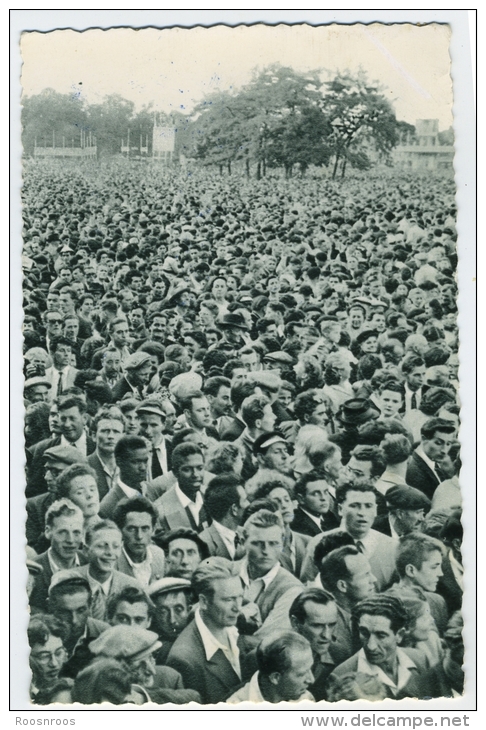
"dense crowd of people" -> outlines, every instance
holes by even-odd
[[[23,190],[23,306],[27,565],[29,570],[31,703],[221,703],[458,697],[464,688],[461,602],[463,586],[459,430],[455,191],[453,179],[396,172],[358,174],[336,183],[320,173],[286,181],[275,174],[258,181],[204,170],[120,162],[79,164],[26,161]]]

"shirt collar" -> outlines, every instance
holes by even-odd
[[[313,521],[317,526],[321,527],[321,517],[312,514],[306,510],[301,506],[300,507],[301,511],[305,513],[309,518],[313,520]]]
[[[265,575],[253,580],[261,580],[264,585],[264,589],[267,589],[268,587],[275,578],[280,568],[280,564],[277,562],[273,568]],[[239,575],[245,585],[249,586],[252,581],[249,576],[248,571],[248,561],[245,556],[241,564]]]
[[[140,567],[145,565],[150,566],[152,563],[152,552],[149,544],[147,547],[146,556],[145,560],[137,563],[133,562],[126,551],[124,546],[122,546],[122,551],[129,565],[134,569],[139,569]]]
[[[50,547],[47,552],[49,563],[53,574],[59,571],[64,569],[59,566],[55,561],[53,554],[52,548]],[[78,552],[75,555],[75,560],[74,564],[76,567],[80,566],[80,562]]]
[[[118,485],[123,492],[128,497],[140,496],[140,492],[144,496],[146,491],[146,486],[145,482],[141,482],[141,492],[123,483],[119,477],[118,481]]]
[[[200,614],[199,606],[195,612],[195,622],[200,634],[203,644],[207,661],[210,661],[216,652],[221,649],[227,656],[228,653],[228,647],[219,642],[217,638],[213,635],[205,624]],[[235,657],[239,657],[239,650],[237,646],[238,634],[236,627],[226,627],[226,633],[228,637],[231,652]]]
[[[235,537],[236,535],[236,531],[232,530],[213,519],[212,524],[221,536],[226,539],[234,542]]]
[[[176,482],[175,488],[175,492],[181,504],[184,508],[196,505],[195,506],[199,509],[201,508],[203,503],[203,499],[200,491],[197,492],[196,498],[194,502],[184,493],[182,491]]]
[[[62,434],[61,437],[61,441],[60,446],[68,446],[77,448],[85,453],[86,453],[87,443],[87,436],[85,431],[83,431],[80,437],[77,441],[73,442],[69,442]]]
[[[430,459],[424,451],[421,443],[415,450],[416,454],[421,457],[434,473],[437,477],[435,463]]]
[[[91,587],[93,593],[99,590],[103,592],[105,596],[108,596],[110,590],[111,584],[113,577],[112,573],[107,580],[103,584],[93,578],[90,574],[88,569],[87,573],[87,577]]]
[[[401,649],[397,648],[398,669],[396,685],[391,678],[379,667],[370,663],[367,659],[363,648],[358,652],[357,671],[365,674],[374,676],[384,684],[389,687],[395,692],[405,687],[409,680],[411,674],[410,670],[417,668],[412,659]]]
[[[265,702],[259,686],[259,680],[258,682],[259,674],[258,670],[251,678],[249,683],[248,692],[248,701],[253,702]]]

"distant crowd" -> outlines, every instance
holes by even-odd
[[[257,181],[204,169],[145,167],[127,161],[70,165],[28,161],[23,172],[23,305],[27,568],[29,572],[31,703],[163,704],[371,700],[461,696],[464,688],[461,602],[463,585],[460,470],[455,188],[453,178],[370,172],[337,182],[318,175],[286,180],[275,175]]]

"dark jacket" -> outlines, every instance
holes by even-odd
[[[44,477],[44,452],[49,448],[60,445],[61,441],[61,436],[54,436],[39,442],[27,450],[27,478],[26,497],[30,498],[47,492],[47,484]],[[89,435],[87,435],[86,446],[87,444],[87,456],[95,451],[96,445]]]
[[[406,476],[406,483],[410,486],[417,488],[421,491],[431,500],[436,489],[440,482],[437,476],[421,457],[414,451],[408,461]]]

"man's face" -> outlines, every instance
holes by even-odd
[[[241,609],[243,598],[243,590],[240,578],[238,576],[225,579],[215,580],[213,584],[214,592],[213,596],[200,596],[201,611],[208,615],[213,623],[220,628],[235,626],[239,614]]]
[[[414,308],[422,308],[425,301],[425,297],[424,292],[420,289],[413,289],[409,292],[408,297]]]
[[[59,370],[63,369],[70,364],[72,352],[72,346],[65,344],[59,344],[56,350],[53,354],[53,359],[54,363]]]
[[[442,460],[448,453],[454,439],[454,434],[449,434],[438,431],[436,431],[431,439],[427,440],[423,440],[422,445],[425,453],[432,461],[436,462]]]
[[[47,310],[47,311],[51,311],[58,308],[59,300],[59,293],[49,292],[46,298]]]
[[[202,454],[191,454],[185,458],[185,460],[178,468],[176,475],[180,489],[193,501],[194,501],[203,484],[204,470],[204,460]]]
[[[326,402],[322,401],[323,402],[318,403],[310,415],[309,414],[308,423],[311,424],[316,425],[324,429],[325,429],[329,423],[328,407]]]
[[[266,404],[263,409],[263,416],[260,425],[260,429],[264,432],[269,432],[273,431],[276,419],[275,415],[270,404]]]
[[[275,469],[285,474],[288,470],[289,462],[288,446],[284,443],[277,443],[268,447],[263,455],[262,460],[266,468]]]
[[[367,535],[372,526],[377,514],[376,495],[372,492],[363,492],[348,490],[344,503],[338,505],[338,510],[344,524],[346,530],[354,539],[361,539]]]
[[[83,433],[86,422],[86,414],[80,412],[78,406],[74,406],[66,409],[61,409],[59,412],[59,420],[61,433],[68,441],[73,442],[77,441]]]
[[[50,542],[53,553],[64,561],[69,561],[73,560],[77,552],[81,547],[84,535],[83,528],[83,515],[63,515],[55,518],[51,526],[47,526],[45,531],[46,537]]]
[[[153,686],[156,673],[156,661],[154,655],[150,653],[150,655],[141,659],[128,661],[132,682],[138,684],[147,689]]]
[[[71,295],[66,292],[61,292],[59,299],[59,308],[63,314],[67,314],[74,311],[74,303],[71,297]]]
[[[113,327],[112,334],[112,339],[115,347],[121,348],[125,347],[128,341],[129,331],[128,324],[125,322],[120,322]]]
[[[303,623],[298,622],[292,618],[292,623],[298,632],[308,640],[314,653],[320,655],[327,650],[335,638],[335,633],[337,621],[337,607],[334,601],[331,601],[325,605],[314,602],[310,600],[304,604],[305,615],[305,619]]]
[[[380,407],[383,417],[388,418],[393,418],[399,411],[402,405],[403,401],[401,393],[394,391],[384,389],[380,396]]]
[[[89,317],[89,316],[92,311],[94,307],[94,300],[90,299],[91,298],[86,298],[83,303],[80,309],[81,314],[85,317]]]
[[[143,386],[149,383],[153,373],[152,368],[152,362],[148,360],[148,362],[142,365],[138,368],[136,370],[132,370],[132,380],[137,383]]]
[[[134,484],[139,484],[147,478],[147,470],[149,459],[149,454],[148,449],[136,449],[128,452],[123,460],[119,464],[122,481],[130,486]]]
[[[372,480],[371,476],[372,466],[372,461],[360,461],[354,456],[352,456],[349,461],[346,467],[346,481],[350,482],[354,485],[359,485],[364,483],[368,483]]]
[[[417,510],[399,510],[397,513],[397,519],[401,534],[407,534],[413,531],[420,531],[424,523],[425,519],[424,509],[419,509]]]
[[[256,352],[254,352],[247,354],[242,354],[239,359],[244,363],[245,367],[249,372],[256,371],[259,364],[258,359]]]
[[[283,520],[285,523],[289,524],[293,521],[294,515],[294,506],[291,497],[285,488],[281,487],[277,487],[269,493],[268,497],[278,504],[279,510]]]
[[[201,558],[198,546],[194,541],[184,538],[178,538],[170,542],[168,549],[167,562],[167,574],[190,580],[193,574],[200,562]]]
[[[124,413],[126,424],[126,434],[138,434],[140,430],[140,423],[137,411],[134,409],[128,411]]]
[[[73,319],[69,319],[65,321],[64,326],[64,336],[72,340],[76,340],[79,332],[79,321],[74,318]]]
[[[58,312],[54,311],[47,315],[46,323],[46,327],[47,335],[51,338],[60,336],[62,331],[62,316]]]
[[[165,339],[167,332],[167,319],[164,317],[155,317],[152,322],[150,330],[150,335],[152,340],[158,341],[162,341]]]
[[[88,518],[98,514],[99,508],[99,493],[96,480],[93,476],[87,475],[80,475],[71,480],[69,492],[69,497],[82,511],[84,518]]]
[[[232,386],[236,384],[236,383],[247,379],[247,372],[248,372],[246,368],[235,368],[232,372],[231,380]]]
[[[102,529],[93,534],[93,539],[91,543],[87,548],[88,562],[93,571],[99,574],[110,574],[115,569],[117,561],[121,553],[122,545],[122,536],[118,529]]]
[[[324,480],[316,480],[318,481],[309,482],[306,486],[306,494],[302,501],[303,508],[315,515],[322,515],[328,513],[330,506],[330,496],[327,482]]]
[[[156,619],[157,627],[162,639],[170,641],[174,641],[186,626],[188,622],[190,607],[188,599],[187,592],[183,591],[178,592],[174,591],[157,596],[153,598],[156,608]]]
[[[346,594],[349,600],[353,605],[373,594],[376,588],[375,583],[375,578],[371,571],[370,564],[363,554],[360,553],[356,555],[348,555],[345,559],[348,575],[344,580]]]
[[[30,403],[47,402],[49,401],[50,390],[47,385],[39,384],[33,386],[29,388],[28,393],[28,399]]]
[[[262,528],[250,525],[248,530],[248,534],[245,544],[246,553],[253,577],[259,577],[264,575],[270,571],[277,563],[283,548],[283,533],[282,528],[277,525]]]
[[[230,395],[231,391],[230,387],[224,386],[224,385],[219,388],[217,395],[211,398],[211,407],[214,417],[217,418],[221,416],[230,414],[232,409],[231,399]]]
[[[134,303],[134,294],[130,291],[128,291],[123,293],[121,297],[120,305],[123,312],[128,313],[131,309]]]
[[[96,434],[96,444],[98,449],[105,453],[112,454],[118,441],[124,433],[124,427],[122,422],[117,419],[110,419],[101,419],[98,423]]]
[[[352,329],[360,329],[364,323],[364,315],[363,311],[359,308],[352,308],[349,313],[349,317],[350,325]]]
[[[107,352],[103,358],[103,370],[107,377],[111,378],[115,377],[119,375],[121,370],[121,357],[119,352]]]
[[[52,687],[58,678],[61,669],[67,657],[63,644],[62,639],[50,634],[45,644],[35,644],[31,649],[29,660],[29,664],[33,675],[33,682],[38,689]]]
[[[155,414],[141,412],[139,415],[140,421],[140,433],[151,442],[153,446],[158,446],[162,440],[163,436],[164,419],[160,416]]]
[[[389,670],[394,665],[397,649],[403,630],[400,630],[396,633],[392,631],[389,618],[384,616],[373,616],[365,614],[360,617],[358,627],[360,640],[362,644],[367,660],[372,664]]]
[[[198,317],[200,325],[204,327],[212,327],[214,324],[214,317],[212,313],[205,307],[201,306],[201,308]]]
[[[442,566],[442,557],[441,552],[438,550],[429,553],[419,569],[414,566],[411,566],[412,577],[413,581],[426,591],[435,592],[439,578],[443,575]]]
[[[128,554],[134,558],[135,562],[143,561],[147,553],[147,547],[150,543],[153,535],[154,529],[151,516],[148,512],[129,512],[126,517],[124,526],[122,529],[124,547]]]
[[[314,660],[311,649],[295,649],[291,659],[291,667],[285,672],[280,675],[280,679],[277,686],[279,696],[286,701],[291,701],[299,699],[314,681],[312,670]]]
[[[62,595],[57,597],[55,601],[51,601],[49,606],[50,612],[60,620],[69,631],[68,642],[73,645],[84,633],[86,626],[87,620],[90,615],[90,599],[87,590],[81,588],[79,591],[71,595]]]
[[[140,308],[135,308],[130,311],[129,318],[131,326],[136,329],[143,326],[144,322],[143,312]]]
[[[411,372],[405,374],[406,381],[411,390],[415,391],[422,387],[425,379],[426,370],[425,365],[414,368]]]
[[[59,279],[64,283],[69,284],[71,281],[72,277],[72,273],[70,269],[68,268],[61,268],[60,272],[59,273]]]
[[[204,397],[202,398],[193,398],[191,402],[191,411],[186,411],[193,426],[193,427],[200,430],[211,425],[211,411],[208,399]]]
[[[148,606],[146,602],[130,603],[127,601],[120,601],[117,606],[114,614],[110,622],[112,626],[119,625],[136,626],[144,629],[148,629],[151,623],[148,612]]]

